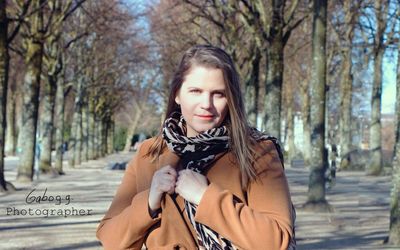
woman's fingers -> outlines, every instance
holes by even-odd
[[[163,167],[158,170],[157,173],[166,173],[176,178],[177,177],[177,173],[175,169],[170,165],[167,165]]]
[[[175,186],[175,192],[182,196],[185,199],[195,204],[199,204],[200,200],[208,185],[207,180],[205,176],[191,170],[183,170],[179,172],[177,180]]]
[[[163,193],[167,193],[171,194],[175,192],[175,184],[177,176],[176,170],[171,166],[170,165],[166,165],[155,172],[152,179],[149,196],[149,204],[150,208],[154,210],[159,208]]]

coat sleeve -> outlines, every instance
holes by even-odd
[[[250,183],[247,192],[248,201],[247,205],[241,201],[237,201],[229,190],[224,190],[215,183],[211,183],[206,190],[197,208],[195,219],[198,222],[206,225],[215,231],[241,249],[266,249],[283,250],[288,248],[290,241],[293,236],[294,218],[292,218],[292,205],[288,186],[283,167],[274,144],[270,141],[264,141],[261,146],[266,150],[258,160],[258,180]]]
[[[160,216],[156,218],[152,219],[148,210],[148,203],[149,189],[143,190],[144,191],[137,190],[137,186],[136,182],[137,178],[137,172],[143,158],[145,145],[142,145],[137,153],[129,163],[126,169],[124,176],[110,207],[98,226],[96,234],[97,238],[102,242],[104,249],[141,249],[144,239],[149,228],[160,220]]]

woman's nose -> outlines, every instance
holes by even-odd
[[[202,96],[201,103],[201,107],[204,109],[210,109],[212,106],[212,96],[209,94],[205,94],[203,95]]]

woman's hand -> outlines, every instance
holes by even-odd
[[[186,169],[179,172],[177,181],[176,182],[175,192],[182,196],[186,200],[194,204],[198,205],[205,191],[208,186],[207,178],[203,175],[194,171]]]
[[[174,193],[177,175],[176,170],[172,166],[168,165],[161,168],[154,173],[151,184],[148,203],[151,210],[154,211],[161,207],[161,200],[164,193],[168,193],[170,194]]]

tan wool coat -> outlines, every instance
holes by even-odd
[[[287,181],[275,145],[270,141],[261,141],[258,148],[257,170],[259,178],[255,182],[250,182],[246,191],[241,189],[241,175],[238,167],[235,163],[234,156],[229,152],[221,156],[208,171],[206,176],[210,183],[198,205],[195,220],[209,227],[241,249],[256,250],[286,250],[293,234],[293,222],[291,201]],[[170,195],[166,194],[162,202],[162,211],[157,218],[152,219],[148,210],[148,199],[152,176],[156,170],[168,164],[176,167],[179,163],[179,157],[166,148],[160,156],[158,162],[151,163],[149,158],[145,156],[154,138],[145,141],[127,166],[125,174],[109,209],[98,226],[96,235],[106,250],[129,249],[142,249],[142,246],[151,249],[198,249],[196,234],[186,214],[183,197],[176,195]]]

